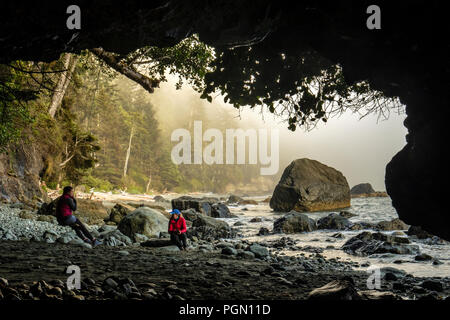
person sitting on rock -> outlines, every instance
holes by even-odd
[[[180,250],[186,250],[187,246],[187,240],[186,233],[187,229],[186,224],[186,220],[178,209],[174,209],[170,214],[172,215],[169,221],[169,225],[168,230],[172,242],[177,245]]]
[[[74,189],[70,186],[66,186],[63,190],[63,195],[58,199],[56,209],[56,216],[59,224],[65,226],[70,226],[83,241],[90,244],[94,247],[102,243],[93,237],[81,221],[73,215],[73,211],[76,211],[77,207],[77,203],[74,197]]]

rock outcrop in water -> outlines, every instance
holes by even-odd
[[[350,191],[351,195],[356,195],[365,194],[374,193],[375,191],[371,185],[370,183],[363,183],[353,186]]]
[[[363,183],[361,184],[356,185],[350,190],[351,196],[352,198],[369,197],[388,197],[387,193],[383,191],[375,191],[369,183]]]
[[[346,179],[342,173],[315,160],[303,158],[295,160],[285,169],[281,178],[275,189],[272,197],[270,201],[270,207],[276,211],[287,212],[292,210],[300,212],[323,211],[350,207],[350,190]]]

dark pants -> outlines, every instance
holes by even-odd
[[[170,237],[172,242],[181,250],[186,249],[187,245],[187,240],[186,233],[183,233],[179,234],[175,232],[171,232]]]
[[[70,226],[82,240],[86,239],[87,238],[92,241],[94,239],[82,222],[73,215],[72,215],[70,216],[69,216],[64,219],[58,219],[58,222],[62,225],[66,226]]]

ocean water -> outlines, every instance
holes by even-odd
[[[245,239],[253,241],[269,241],[278,239],[284,236],[299,240],[298,246],[303,247],[308,246],[324,248],[323,255],[328,258],[336,258],[342,261],[353,261],[365,266],[356,268],[362,270],[375,267],[392,267],[403,270],[415,276],[438,277],[450,277],[450,243],[445,241],[435,239],[417,240],[410,239],[412,243],[418,245],[421,251],[441,261],[442,265],[433,265],[432,261],[418,262],[414,260],[414,255],[382,254],[360,257],[349,255],[340,249],[345,242],[363,230],[353,231],[321,230],[307,233],[285,235],[281,234],[262,236],[257,236],[259,229],[265,227],[272,231],[274,221],[284,214],[272,212],[268,204],[259,204],[257,205],[229,206],[231,212],[239,217],[224,220],[231,225],[238,221],[242,221],[246,225],[237,227]],[[346,210],[358,215],[349,219],[353,222],[365,222],[374,223],[386,220],[391,220],[398,217],[389,197],[382,198],[355,198],[351,200],[351,207]],[[317,220],[331,213],[329,212],[305,213],[313,219]],[[301,253],[307,256],[312,254],[307,252],[283,250],[285,255],[297,255]],[[331,237],[339,231],[345,238],[339,239]],[[249,222],[254,217],[261,217],[263,222]],[[267,197],[253,197],[248,199],[261,200]],[[396,231],[383,231],[383,233],[389,234]],[[401,264],[393,262],[401,260]]]
[[[380,254],[367,257],[361,257],[350,255],[340,249],[347,240],[363,231],[318,230],[313,232],[297,234],[279,234],[263,236],[257,236],[259,229],[264,226],[271,231],[273,227],[273,222],[285,214],[273,212],[268,203],[262,203],[269,195],[256,197],[245,197],[243,198],[259,201],[258,205],[229,206],[230,211],[238,217],[222,219],[239,231],[245,239],[257,242],[276,240],[282,237],[287,236],[300,242],[296,245],[303,247],[307,246],[324,248],[322,255],[328,258],[335,258],[344,261],[352,261],[366,266],[357,268],[363,270],[369,267],[392,267],[403,270],[415,276],[432,277],[450,277],[450,243],[446,241],[435,241],[436,239],[415,240],[410,237],[411,243],[419,246],[421,252],[429,255],[441,261],[442,265],[433,265],[432,261],[418,262],[414,260],[414,255]],[[398,217],[389,197],[381,198],[355,198],[351,200],[351,207],[345,210],[358,215],[348,219],[352,222],[363,222],[374,223],[387,220],[391,220]],[[151,201],[154,196],[146,195],[140,195],[101,193],[95,192],[95,198],[107,201],[138,201],[142,200]],[[208,197],[227,198],[227,194],[199,193],[185,194],[194,197]],[[317,220],[331,213],[329,212],[305,213],[313,219]],[[297,255],[302,253],[306,256],[313,254],[303,251],[296,251],[282,250],[285,255]],[[167,199],[177,198],[183,194],[170,193],[162,195]],[[344,236],[341,240],[331,237],[338,232]],[[263,222],[249,222],[254,217],[261,217]],[[242,221],[246,225],[236,227],[232,225],[238,221]],[[384,231],[383,233],[389,234],[396,231]],[[403,262],[399,264],[393,262],[399,260]],[[326,248],[331,246],[335,248]],[[368,229],[367,231],[375,231]]]

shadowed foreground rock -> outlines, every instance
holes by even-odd
[[[293,210],[300,212],[323,211],[350,207],[350,190],[346,179],[340,172],[317,161],[304,158],[295,160],[285,169],[281,178],[275,189],[272,197],[270,201],[270,207],[276,211],[286,212]]]

